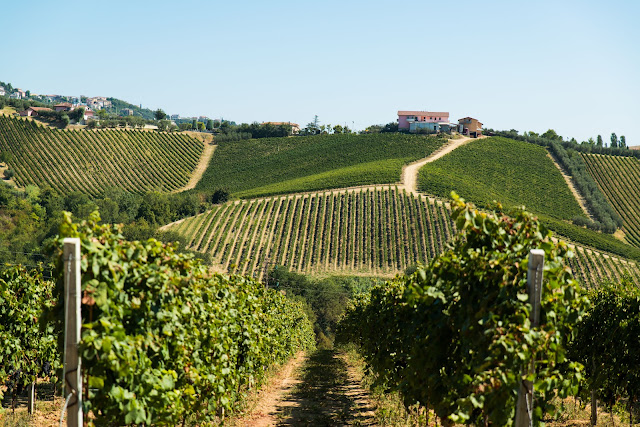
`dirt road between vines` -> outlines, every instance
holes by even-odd
[[[332,350],[319,350],[307,356],[298,356],[286,365],[259,396],[256,405],[244,416],[232,424],[256,427],[273,426],[347,426],[351,425],[366,426],[375,426],[374,411],[369,401],[368,394],[362,387],[354,372],[350,369],[343,355]]]
[[[421,167],[440,158],[463,145],[473,140],[468,137],[463,137],[459,139],[450,139],[447,143],[427,157],[407,165],[403,169],[401,179],[401,183],[407,192],[414,194],[417,194],[417,182],[418,172]]]

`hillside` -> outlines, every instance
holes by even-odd
[[[640,248],[640,162],[637,158],[591,154],[583,154],[588,171],[593,177],[616,211],[623,219],[623,230],[625,234],[625,241]]]
[[[448,155],[432,163],[426,165],[419,171],[418,186],[420,191],[441,197],[448,198],[452,190],[456,191],[460,196],[481,206],[497,200],[508,206],[524,205],[531,212],[569,221],[575,217],[585,215],[567,185],[560,172],[547,155],[547,151],[542,147],[524,142],[498,137],[479,140],[461,147]]]
[[[202,142],[182,134],[171,134],[141,131],[117,130],[76,131],[54,129],[40,125],[32,120],[0,116],[0,151],[11,152],[12,158],[8,165],[15,171],[14,181],[21,186],[32,184],[42,187],[49,186],[62,193],[78,191],[92,195],[100,194],[107,187],[119,187],[131,192],[140,193],[150,190],[169,191],[179,189],[186,185],[197,164],[204,149]]]
[[[196,188],[206,190],[225,188],[235,195],[242,198],[328,189],[370,184],[385,184],[399,182],[403,164],[425,157],[442,145],[443,140],[432,137],[399,134],[347,135],[342,134],[303,137],[273,138],[221,142],[203,178]]]
[[[184,236],[190,249],[210,254],[220,270],[262,277],[266,266],[270,269],[277,265],[305,274],[374,274],[382,276],[392,276],[419,262],[425,264],[443,251],[446,243],[456,231],[450,216],[449,203],[399,191],[394,187],[383,186],[375,188],[356,189],[283,196],[232,202],[219,206],[207,212],[166,227]],[[605,279],[618,280],[625,272],[640,278],[640,272],[635,263],[594,250],[578,246],[571,265],[578,279],[590,287]]]

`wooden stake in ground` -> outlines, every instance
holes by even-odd
[[[81,359],[78,353],[78,346],[81,336],[81,299],[80,238],[64,238],[63,243],[65,298],[65,310],[64,363],[64,393],[67,397],[67,427],[83,427]]]
[[[531,323],[531,327],[538,327],[540,320],[540,308],[542,289],[543,270],[544,262],[544,251],[539,249],[534,249],[530,251],[529,258],[527,282],[529,294],[529,299],[532,309],[530,316]],[[522,381],[519,390],[516,411],[515,427],[525,427],[532,426],[533,402],[533,383],[530,381]],[[535,361],[531,359],[527,374],[531,374],[535,372],[534,365]]]

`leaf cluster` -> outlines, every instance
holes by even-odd
[[[0,269],[0,344],[0,384],[7,384],[9,394],[13,395],[38,378],[45,378],[58,366],[57,333],[53,325],[43,320],[43,311],[55,305],[53,294],[54,285],[52,281],[45,280],[40,269],[33,269],[29,271],[24,266],[5,266]],[[0,389],[0,401],[2,398],[2,389]]]
[[[630,278],[625,278],[619,283],[605,283],[589,292],[588,296],[592,305],[576,328],[576,336],[570,347],[570,355],[584,364],[587,389],[596,391],[597,398],[611,407],[622,397],[626,397],[633,402],[640,396],[640,326],[640,291]]]
[[[85,410],[94,412],[96,425],[177,424],[190,416],[206,421],[223,414],[234,408],[245,390],[261,382],[267,366],[284,361],[295,352],[313,347],[313,329],[300,304],[247,278],[212,274],[192,256],[177,253],[175,247],[152,239],[142,242],[125,240],[117,227],[99,224],[99,216],[94,212],[86,222],[74,223],[69,214],[65,214],[57,247],[61,248],[61,238],[80,237],[82,244],[82,313],[83,329],[80,347],[84,373],[90,387]],[[61,253],[58,253],[60,270],[62,266]],[[63,307],[59,302],[58,315]],[[61,292],[61,278],[57,288]]]
[[[341,340],[355,341],[381,384],[401,392],[407,406],[418,403],[433,408],[441,419],[463,423],[509,425],[513,423],[518,390],[522,380],[533,380],[536,411],[533,418],[539,423],[544,413],[553,411],[550,401],[555,394],[566,395],[575,391],[581,376],[581,365],[568,359],[566,347],[573,333],[572,325],[581,318],[586,301],[566,264],[571,254],[564,242],[553,243],[550,232],[522,208],[504,215],[499,204],[492,213],[480,212],[454,194],[452,214],[459,232],[448,249],[430,263],[428,268],[419,268],[410,276],[399,277],[384,285],[376,287],[349,309],[341,325]],[[532,249],[544,249],[545,259],[540,326],[531,325],[527,286],[528,253]],[[524,375],[531,360],[535,360],[535,376]]]

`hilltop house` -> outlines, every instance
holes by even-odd
[[[0,96],[5,96],[6,93],[4,87],[0,86]]]
[[[121,115],[124,116],[133,116],[134,112],[133,110],[128,108],[125,108],[121,110]]]
[[[28,107],[27,109],[21,112],[20,111],[20,116],[29,117],[34,117],[38,116],[38,113],[42,111],[53,111],[52,109],[44,107]]]
[[[461,134],[462,133],[468,136],[474,137],[474,138],[482,135],[482,123],[476,119],[469,117],[464,117],[466,118],[459,119],[458,123],[462,128]]]
[[[398,111],[398,130],[407,130],[410,132],[416,132],[421,129],[425,129],[436,132],[445,131],[455,131],[459,130],[459,126],[456,124],[449,123],[449,112],[410,111]]]

